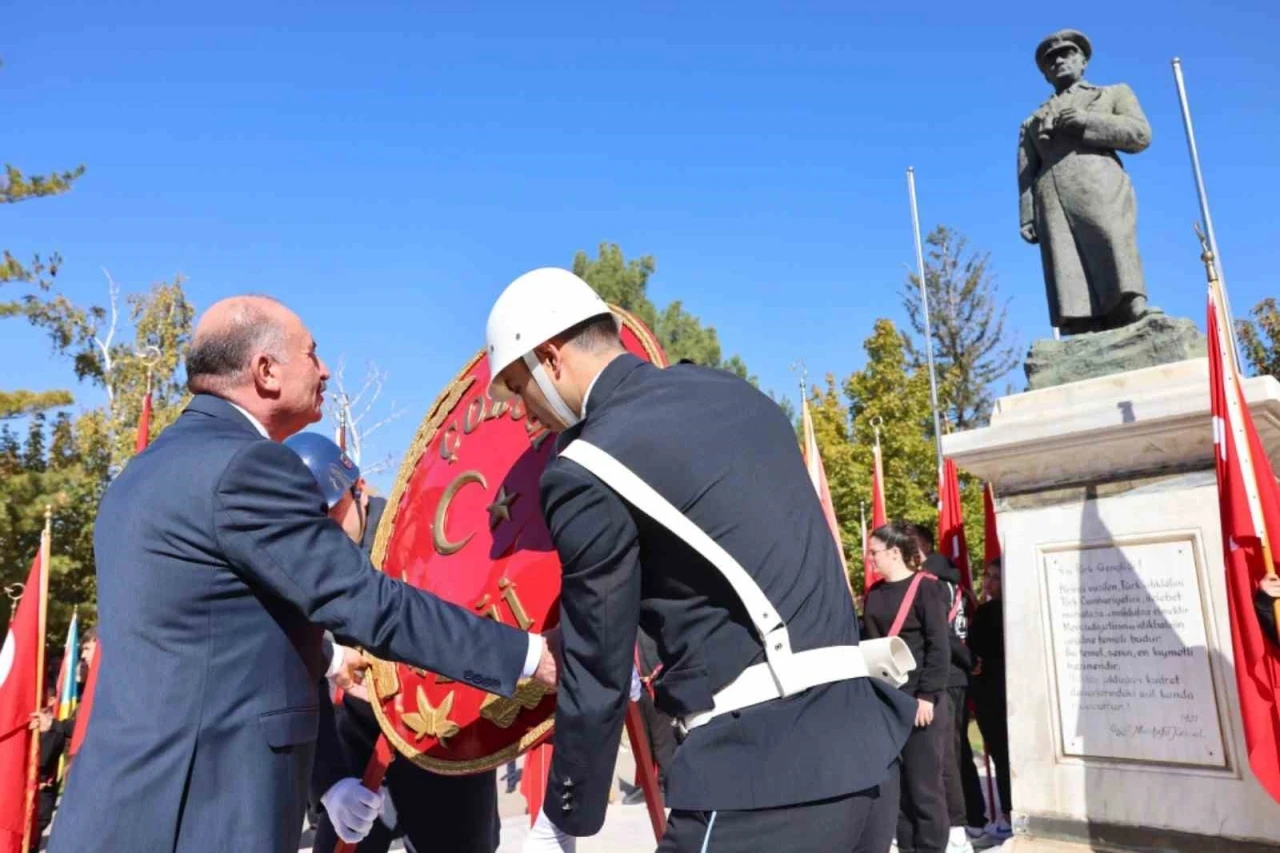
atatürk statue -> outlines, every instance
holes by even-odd
[[[1126,85],[1095,86],[1083,80],[1084,69],[1093,52],[1089,40],[1077,30],[1062,30],[1042,40],[1035,52],[1036,63],[1056,92],[1021,125],[1018,153],[1021,234],[1026,241],[1040,244],[1051,322],[1065,335],[1117,328],[1135,322],[1149,310],[1136,241],[1136,201],[1133,188],[1116,152],[1139,153],[1149,146],[1151,130],[1132,90]]]

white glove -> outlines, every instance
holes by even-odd
[[[563,832],[552,823],[544,811],[539,813],[538,817],[524,843],[521,853],[575,853],[576,847],[576,838]]]
[[[382,809],[385,793],[381,789],[376,793],[366,789],[356,777],[347,777],[334,784],[322,797],[321,801],[340,840],[350,843],[358,843],[366,837]]]
[[[630,694],[630,700],[634,702],[640,699],[642,688],[641,680],[637,669],[633,666],[631,675]]]

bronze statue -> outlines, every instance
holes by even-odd
[[[1021,235],[1026,241],[1040,245],[1051,323],[1065,335],[1119,328],[1137,321],[1149,311],[1136,238],[1137,207],[1133,188],[1116,152],[1139,153],[1150,144],[1150,127],[1131,88],[1124,84],[1097,86],[1082,79],[1093,48],[1083,32],[1063,29],[1045,38],[1035,50],[1036,63],[1056,92],[1021,124],[1018,153]]]

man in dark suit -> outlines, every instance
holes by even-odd
[[[793,427],[774,402],[731,373],[683,364],[660,370],[623,350],[615,317],[585,283],[565,270],[539,269],[517,279],[498,297],[486,330],[495,399],[518,394],[535,417],[562,434],[541,483],[543,509],[562,564],[561,624],[563,646],[552,761],[544,805],[525,850],[572,850],[574,838],[600,830],[628,695],[637,625],[655,638],[664,668],[654,684],[657,705],[687,731],[667,774],[667,803],[673,810],[659,851],[885,851],[892,839],[893,825],[869,826],[868,817],[912,724],[915,707],[861,669],[858,628],[833,538],[801,459]]]
[[[325,502],[307,468],[280,440],[319,419],[327,371],[303,322],[283,305],[265,297],[235,297],[213,305],[197,325],[187,360],[188,386],[195,396],[177,421],[126,466],[104,494],[94,531],[101,637],[107,652],[86,739],[72,770],[49,846],[51,853],[119,853],[123,851],[297,851],[319,725],[317,682],[326,667],[320,653],[322,630],[384,658],[404,661],[509,697],[523,674],[552,683],[555,666],[541,638],[498,625],[374,571],[363,551],[325,514]]]

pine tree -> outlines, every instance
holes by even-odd
[[[993,405],[992,385],[1018,364],[1015,345],[1006,329],[1007,301],[1001,303],[994,275],[989,268],[989,253],[978,254],[967,252],[967,239],[945,226],[939,226],[925,239],[928,249],[925,271],[935,363],[939,380],[939,403],[944,419],[958,431],[985,425]],[[924,326],[918,275],[910,274],[902,288],[901,298],[915,333],[915,339],[907,339],[907,349],[912,365],[924,365]]]

